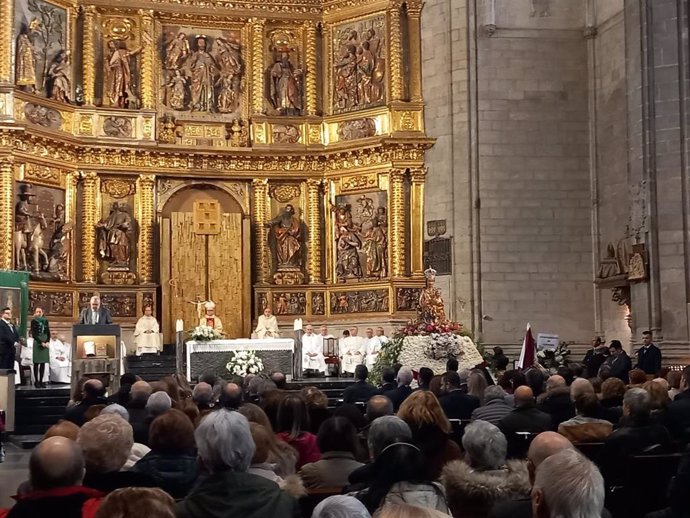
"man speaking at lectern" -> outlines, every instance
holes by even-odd
[[[89,307],[83,309],[80,315],[79,324],[92,325],[105,325],[112,324],[112,319],[110,313],[107,308],[102,307],[100,297],[95,295],[91,297]]]

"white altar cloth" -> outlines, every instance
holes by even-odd
[[[191,357],[193,353],[208,352],[225,352],[250,350],[259,351],[288,351],[294,354],[294,340],[290,338],[283,338],[275,339],[272,338],[268,339],[239,339],[223,340],[201,341],[186,341],[186,375],[188,380],[191,380]]]

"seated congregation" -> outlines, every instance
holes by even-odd
[[[631,371],[629,385],[614,377],[586,377],[580,364],[551,375],[537,369],[504,371],[496,383],[483,370],[459,371],[451,360],[440,377],[425,367],[415,374],[406,366],[385,367],[381,387],[369,384],[367,365],[355,365],[354,382],[335,402],[314,386],[289,391],[283,373],[227,381],[204,375],[193,388],[178,374],[150,383],[125,373],[118,392],[108,396],[99,380],[82,380],[62,420],[51,428],[31,454],[29,479],[20,483],[14,507],[0,512],[2,517],[135,517],[160,518],[367,517],[543,518],[570,517],[658,518],[688,516],[690,490],[688,440],[690,436],[690,368],[649,380]]]

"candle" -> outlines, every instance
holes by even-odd
[[[184,323],[182,319],[177,319],[176,322],[176,332],[182,332],[184,329]]]
[[[294,322],[293,328],[295,331],[302,330],[303,326],[302,325],[302,319],[298,318],[299,319],[295,319]]]

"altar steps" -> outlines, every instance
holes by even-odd
[[[68,385],[51,385],[45,389],[38,389],[31,387],[20,387],[15,394],[15,425],[14,436],[22,436],[43,435],[47,429],[63,417],[70,398],[70,390]]]
[[[140,356],[127,356],[126,371],[132,373],[149,382],[157,381],[164,377],[174,374],[176,370],[176,358],[172,355],[151,355],[147,354]]]

